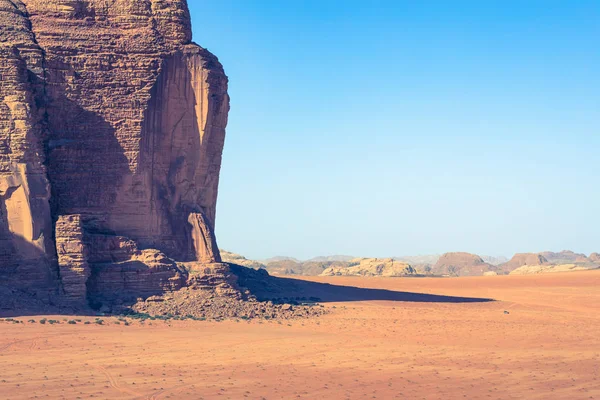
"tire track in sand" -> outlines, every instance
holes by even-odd
[[[124,394],[132,396],[136,398],[145,397],[141,393],[125,388],[121,387],[117,381],[107,369],[101,366],[94,366],[97,370],[103,373],[107,379],[109,383],[110,387]]]

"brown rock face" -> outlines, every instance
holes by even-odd
[[[592,253],[588,258],[591,262],[596,263],[600,263],[600,253]]]
[[[591,261],[587,258],[585,254],[577,253],[569,250],[565,250],[557,253],[548,251],[540,253],[549,263],[557,264],[580,263],[586,263]]]
[[[547,259],[543,256],[539,254],[529,253],[516,253],[510,261],[500,266],[504,271],[510,272],[518,268],[525,266],[540,266],[549,264]]]
[[[22,288],[48,290],[62,287],[69,299],[84,298],[91,280],[94,293],[121,288],[125,280],[140,280],[132,286],[142,292],[152,292],[155,287],[178,286],[181,274],[172,260],[207,263],[221,262],[214,232],[219,174],[229,107],[227,79],[217,58],[191,41],[190,19],[186,0],[0,0],[0,279]],[[147,274],[135,273],[143,265],[148,266]]]
[[[467,276],[479,276],[491,271],[496,271],[496,267],[487,263],[480,257],[473,254],[462,252],[454,252],[443,254],[432,268],[432,273],[438,275]]]

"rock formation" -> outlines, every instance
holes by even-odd
[[[191,41],[191,25],[186,0],[0,0],[0,280],[7,285],[49,296],[58,293],[73,303],[85,303],[87,297],[111,296],[122,290],[134,295],[148,295],[167,287],[181,287],[187,273],[173,260],[206,264],[221,262],[214,234],[218,183],[229,105],[226,76],[216,57]]]
[[[503,271],[510,272],[515,270],[523,266],[534,266],[549,265],[548,261],[542,255],[533,253],[517,253],[508,262],[503,264],[499,266]]]
[[[591,255],[587,258],[593,263],[600,264],[600,253],[596,253],[597,252],[590,254]]]
[[[480,276],[489,271],[496,271],[496,267],[487,263],[480,257],[473,254],[462,252],[450,252],[442,255],[437,262],[431,269],[431,273],[435,275],[462,276]]]
[[[569,250],[565,250],[560,252],[553,252],[549,251],[538,253],[545,258],[548,262],[553,264],[586,263],[590,262],[590,261],[585,254],[575,253]]]
[[[326,269],[321,273],[321,276],[367,276],[394,277],[409,276],[416,275],[416,271],[407,263],[396,261],[391,258],[384,259],[368,258],[360,258],[351,260],[349,266],[333,266]]]
[[[561,264],[557,265],[525,265],[514,270],[510,272],[510,275],[528,275],[545,273],[566,272],[579,271],[589,269],[583,266],[575,264]]]
[[[248,268],[257,269],[266,269],[266,266],[258,261],[250,260],[245,257],[241,255],[224,250],[221,249],[220,252],[223,262],[225,262],[240,265]]]

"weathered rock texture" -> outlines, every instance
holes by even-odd
[[[190,18],[186,0],[0,0],[0,279],[18,287],[44,292],[61,291],[72,301],[81,301],[91,291],[112,293],[127,286],[132,292],[151,293],[159,287],[178,287],[183,276],[173,260],[217,263],[221,261],[214,234],[217,191],[229,104],[227,80],[220,63],[211,53],[191,42]]]
[[[80,215],[70,215],[68,216],[59,216],[56,226],[56,232],[55,239],[58,258],[59,270],[65,296],[70,301],[77,303],[85,303],[87,299],[87,282],[92,273],[88,261],[88,247],[84,243],[84,232],[83,223]]]

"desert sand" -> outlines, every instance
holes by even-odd
[[[349,289],[323,286],[324,294],[329,288],[338,293],[337,301],[322,303],[332,312],[319,318],[289,321],[242,320],[212,321],[148,321],[143,325],[137,320],[127,327],[113,318],[104,318],[105,325],[66,324],[63,316],[53,317],[63,323],[54,325],[26,322],[31,319],[39,321],[43,316],[18,317],[24,324],[0,321],[0,399],[50,398],[55,399],[100,398],[107,399],[411,399],[600,399],[600,270],[542,275],[450,278],[403,278],[313,277],[310,281],[378,290]],[[464,301],[462,297],[496,299],[488,302]],[[425,295],[407,295],[395,291],[420,293]],[[458,297],[434,297],[427,294]],[[84,321],[95,318],[75,317]]]

